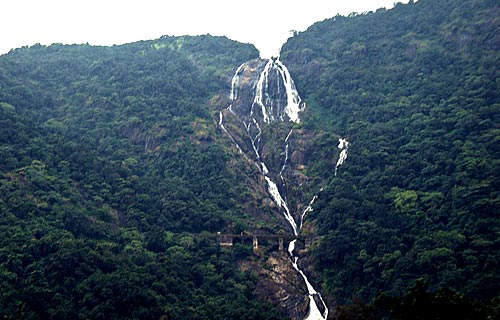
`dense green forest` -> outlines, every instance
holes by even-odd
[[[323,240],[315,252],[315,264],[323,279],[323,287],[340,301],[350,301],[353,296],[369,302],[384,290],[388,295],[400,296],[419,279],[427,283],[429,292],[446,287],[483,301],[500,297],[500,19],[500,2],[487,0],[422,0],[408,5],[398,5],[393,9],[346,17],[339,16],[316,24],[289,40],[282,50],[282,58],[290,69],[300,92],[313,111],[303,125],[344,135],[351,143],[349,158],[338,177],[331,177],[331,183],[318,200],[314,213]],[[316,175],[333,175],[327,164],[318,162]],[[315,157],[326,158],[329,151],[318,146]]]
[[[237,259],[250,258],[246,249],[223,251],[211,235],[220,230],[238,232],[260,222],[245,211],[252,197],[238,168],[239,161],[216,125],[219,104],[229,92],[231,76],[240,64],[259,55],[253,46],[210,35],[193,37],[169,37],[110,47],[83,45],[38,45],[17,49],[0,57],[0,319],[286,319],[283,311],[256,296],[257,275],[237,268]],[[314,284],[338,306],[330,315],[339,319],[444,319],[500,319],[500,3],[495,0],[421,0],[391,9],[328,19],[287,40],[280,57],[286,63],[307,106],[300,126],[319,134],[306,174],[328,182],[307,218],[322,240],[309,251]],[[333,156],[339,134],[350,142],[348,159],[335,177]]]
[[[259,54],[253,46],[239,44],[224,38],[203,36],[199,37],[164,37],[158,40],[111,47],[41,45],[15,50],[0,58],[0,318],[49,319],[238,319],[284,318],[280,312],[268,303],[259,301],[254,295],[256,277],[236,269],[233,255],[221,251],[213,237],[194,237],[194,233],[215,232],[234,221],[239,209],[237,202],[239,195],[237,175],[228,167],[228,155],[215,140],[216,136],[208,101],[217,93],[225,90],[234,67]]]

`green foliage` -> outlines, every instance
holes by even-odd
[[[441,288],[433,292],[429,292],[427,283],[420,279],[401,297],[392,297],[383,293],[376,298],[375,305],[389,313],[391,319],[397,320],[438,319],[493,319],[495,316],[494,310],[489,306],[476,302],[472,302],[465,296],[447,288]]]
[[[401,297],[396,297],[389,295],[385,292],[378,295],[375,299],[374,304],[366,304],[358,298],[354,297],[354,303],[347,306],[337,306],[334,311],[333,315],[334,319],[361,319],[365,320],[382,319],[405,320],[460,319],[494,319],[498,318],[498,300],[493,300],[487,303],[483,303],[469,300],[468,297],[453,290],[448,288],[440,288],[434,291],[429,291],[427,281],[422,279],[418,279]]]
[[[500,227],[498,216],[500,209],[500,156],[498,127],[500,122],[500,89],[497,72],[500,68],[500,48],[499,2],[490,0],[421,0],[407,5],[398,4],[392,9],[345,17],[338,16],[316,24],[292,38],[284,45],[281,56],[288,66],[302,96],[309,104],[309,113],[304,119],[304,127],[329,132],[323,136],[342,135],[350,141],[349,158],[337,177],[333,177],[332,162],[334,142],[323,141],[331,148],[322,146],[315,154],[317,172],[311,172],[333,182],[322,193],[310,218],[317,218],[318,230],[324,238],[314,254],[326,288],[340,302],[349,301],[353,294],[368,302],[381,290],[400,296],[419,276],[429,279],[430,288],[451,287],[476,299],[489,299],[499,296]]]
[[[164,37],[158,40],[111,47],[52,45],[18,49],[0,58],[0,285],[0,318],[47,319],[234,319],[283,319],[281,313],[268,304],[255,299],[253,292],[257,281],[252,275],[238,270],[231,255],[220,252],[215,237],[195,237],[193,233],[218,231],[238,220],[236,200],[242,187],[228,163],[229,157],[217,140],[209,102],[213,95],[225,90],[234,69],[241,63],[258,54],[254,47],[233,42],[227,38],[203,37]],[[182,49],[172,46],[175,42],[183,43]]]
[[[112,47],[50,45],[18,49],[0,57],[0,294],[0,318],[126,319],[151,318],[189,319],[283,319],[277,310],[253,297],[257,279],[236,269],[234,259],[252,256],[250,247],[236,245],[232,256],[220,251],[214,239],[206,236],[220,230],[244,231],[254,217],[244,209],[256,204],[223,140],[218,139],[216,111],[211,105],[227,92],[235,67],[259,54],[255,47],[208,35],[196,37],[169,37]],[[310,249],[323,288],[341,304],[356,296],[354,305],[337,308],[336,318],[373,318],[376,310],[362,301],[374,301],[396,319],[428,318],[427,309],[439,315],[446,309],[470,317],[498,316],[500,288],[500,184],[500,108],[499,3],[493,0],[422,0],[388,10],[326,20],[291,38],[281,52],[308,107],[300,127],[315,131],[317,144],[307,149],[308,165],[303,171],[314,181],[329,181],[309,214],[322,240]],[[350,140],[349,158],[334,177],[336,146],[339,134]],[[426,279],[425,287],[417,279]]]

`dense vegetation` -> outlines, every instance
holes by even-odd
[[[216,110],[211,106],[228,92],[231,75],[241,63],[259,55],[255,48],[218,37],[171,37],[111,47],[53,45],[16,49],[0,58],[0,318],[57,319],[284,319],[276,308],[255,298],[256,279],[252,274],[239,271],[235,264],[235,255],[246,255],[249,248],[236,248],[231,255],[220,249],[211,235],[218,230],[244,230],[251,216],[243,210],[252,198],[216,125]],[[287,64],[308,107],[301,126],[320,134],[306,173],[319,181],[330,181],[307,219],[313,219],[322,242],[311,250],[319,286],[340,304],[335,314],[338,319],[389,317],[395,319],[421,319],[455,317],[478,319],[500,317],[500,19],[500,4],[494,0],[422,0],[392,9],[326,20],[291,38],[283,48],[282,59]],[[351,142],[349,159],[334,177],[337,138],[342,135]]]
[[[431,293],[442,287],[452,288],[473,298],[485,301],[500,296],[500,51],[500,2],[491,0],[422,0],[408,5],[398,5],[392,10],[333,18],[312,26],[306,31],[290,39],[283,49],[282,57],[289,67],[302,95],[314,111],[305,122],[305,126],[346,136],[351,143],[349,160],[318,200],[314,216],[318,222],[318,231],[324,238],[315,253],[316,267],[321,273],[325,289],[341,302],[349,301],[354,295],[368,302],[383,290],[390,295],[401,295],[419,279],[427,281]],[[332,162],[318,161],[316,175],[332,175]],[[315,154],[318,159],[330,159],[332,148],[320,147]]]
[[[0,286],[0,318],[33,319],[198,319],[283,318],[273,306],[255,299],[253,292],[257,281],[252,275],[238,271],[231,254],[221,252],[213,237],[195,237],[192,233],[215,232],[231,223],[238,212],[238,179],[228,164],[228,155],[216,141],[209,101],[217,92],[224,91],[235,66],[259,54],[253,46],[239,44],[225,38],[203,37],[164,37],[158,40],[111,47],[74,46],[52,45],[18,49],[0,58]]]

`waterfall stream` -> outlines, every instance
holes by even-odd
[[[311,320],[327,319],[328,313],[328,308],[320,293],[314,289],[308,278],[298,264],[299,257],[295,254],[295,246],[303,225],[304,219],[311,210],[317,195],[312,198],[303,212],[299,214],[290,210],[290,206],[284,193],[288,182],[285,173],[290,167],[289,158],[290,140],[293,136],[294,130],[290,128],[285,138],[277,140],[282,151],[272,150],[276,153],[274,158],[282,159],[280,166],[268,164],[263,157],[263,140],[270,144],[269,137],[263,138],[263,129],[267,126],[274,123],[300,123],[299,115],[305,108],[287,68],[277,57],[266,60],[258,59],[247,62],[238,67],[231,81],[230,100],[230,105],[219,114],[219,125],[227,136],[228,135],[239,151],[245,158],[253,161],[260,170],[266,184],[266,189],[292,230],[296,238],[289,243],[288,250],[292,266],[302,278],[307,288],[309,301],[309,310],[304,319]],[[335,175],[338,167],[346,160],[348,143],[345,139],[339,139],[339,146],[341,153],[335,168]],[[226,121],[233,121],[230,128],[225,126]]]

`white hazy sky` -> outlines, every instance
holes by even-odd
[[[0,55],[13,48],[40,43],[46,45],[54,43],[74,44],[87,43],[94,45],[111,45],[158,38],[163,35],[188,35],[210,34],[219,36],[224,35],[234,40],[255,45],[264,57],[275,54],[288,37],[290,30],[302,31],[315,22],[340,14],[345,15],[354,12],[360,13],[375,10],[382,7],[391,8],[395,2],[407,3],[407,0],[266,0],[250,0],[244,1],[230,0],[46,0],[0,0]]]

